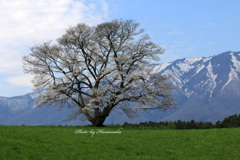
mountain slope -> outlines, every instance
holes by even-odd
[[[240,81],[239,83],[240,75],[240,52],[229,52],[231,51],[207,58],[199,57],[201,58],[187,58],[176,61],[169,65],[164,69],[157,70],[161,74],[171,74],[172,76],[171,81],[179,87],[174,95],[177,97],[186,97],[178,99],[177,100],[181,106],[179,110],[167,117],[163,118],[163,120],[179,120],[177,119],[187,120],[196,119],[194,120],[214,121],[221,120],[225,117],[236,113],[240,113]]]
[[[153,72],[161,74],[172,75],[171,79],[170,79],[173,84],[178,87],[174,92],[173,95],[178,103],[179,108],[172,110],[168,110],[165,112],[157,111],[153,114],[142,112],[141,111],[135,119],[128,119],[125,115],[118,112],[115,112],[106,119],[106,123],[122,123],[126,121],[132,123],[136,123],[142,121],[179,120],[192,120],[190,119],[215,122],[233,114],[240,113],[240,52],[233,52],[229,51],[221,54],[206,58],[205,57],[193,58],[186,58],[177,60],[171,63],[158,64],[153,67],[151,72]],[[88,122],[74,121],[68,121],[67,118],[72,110],[68,108],[56,112],[57,106],[36,108],[35,106],[37,95],[38,97],[39,92],[35,92],[23,96],[7,98],[3,97],[0,97],[0,124],[11,125],[51,125],[66,124],[70,125],[89,124]]]

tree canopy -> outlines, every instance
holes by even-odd
[[[169,77],[152,72],[152,61],[159,61],[159,55],[164,51],[161,47],[150,41],[150,37],[144,33],[144,29],[139,29],[139,24],[132,20],[113,20],[113,21],[100,24],[96,26],[92,26],[82,23],[67,29],[65,34],[54,43],[48,42],[38,45],[32,46],[30,54],[23,57],[23,65],[25,73],[34,74],[33,84],[36,90],[47,90],[39,96],[37,105],[39,106],[55,104],[59,104],[61,108],[67,105],[76,109],[71,116],[73,118],[82,115],[95,126],[102,126],[105,120],[113,110],[120,109],[131,118],[134,117],[135,112],[139,110],[149,110],[158,109],[165,110],[169,108],[173,108],[175,104],[173,97],[171,96],[172,84],[168,81]]]

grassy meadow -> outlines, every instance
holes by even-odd
[[[60,126],[0,126],[0,160],[20,160],[24,159],[41,160],[116,160],[133,160],[137,159],[142,160],[162,160],[169,159],[173,160],[177,159],[182,160],[193,159],[212,160],[210,159],[222,160],[228,160],[240,159],[240,128],[216,129],[188,130],[167,130],[145,129],[137,129],[114,127],[108,127],[98,128],[87,126],[72,127]]]

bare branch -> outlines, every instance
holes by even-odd
[[[171,96],[172,84],[168,81],[168,77],[150,72],[151,66],[151,60],[158,60],[158,55],[163,53],[163,49],[159,46],[152,42],[147,34],[143,35],[144,29],[138,29],[139,24],[131,20],[113,20],[113,21],[100,24],[94,27],[91,27],[85,24],[79,24],[74,27],[70,27],[63,36],[58,39],[56,44],[46,43],[32,47],[29,55],[23,57],[23,64],[25,73],[34,74],[33,84],[36,90],[46,89],[45,93],[38,98],[38,106],[55,104],[59,103],[61,108],[68,104],[74,108],[77,106],[78,110],[74,112],[72,117],[82,114],[95,125],[102,125],[106,117],[116,108],[121,109],[131,118],[136,110],[144,109],[144,110],[159,109],[165,110],[174,107],[175,103]],[[135,106],[135,111],[133,106],[126,106],[126,102],[133,102]]]

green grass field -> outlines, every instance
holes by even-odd
[[[190,159],[196,159],[209,160],[213,159],[220,160],[227,160],[240,159],[240,128],[195,130],[160,130],[138,129],[130,129],[124,128],[120,130],[122,134],[108,133],[99,133],[91,134],[90,131],[98,132],[99,130],[115,132],[121,128],[103,127],[105,128],[96,128],[87,126],[81,127],[75,127],[31,126],[0,126],[0,160],[19,160],[23,159],[42,160],[44,159],[49,160],[102,160],[133,160],[137,159],[146,160],[144,159],[152,160],[177,159],[181,160]]]

